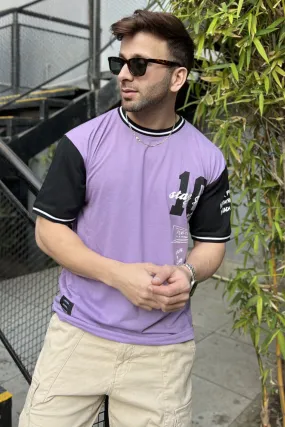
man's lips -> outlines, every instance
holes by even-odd
[[[127,94],[130,93],[135,93],[138,92],[132,89],[121,89],[122,92]]]

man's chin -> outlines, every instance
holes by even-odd
[[[132,101],[130,101],[122,100],[121,104],[123,108],[126,112],[137,112],[141,110],[140,106],[136,103]]]

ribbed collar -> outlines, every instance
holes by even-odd
[[[172,127],[166,129],[156,130],[145,128],[139,125],[134,122],[129,118],[127,120],[126,113],[121,106],[120,108],[119,106],[118,111],[120,116],[124,123],[128,126],[128,122],[133,130],[138,133],[150,136],[156,137],[160,137],[169,135],[170,133],[174,133],[181,129],[184,125],[185,123],[185,119],[181,117],[180,117],[172,131]]]

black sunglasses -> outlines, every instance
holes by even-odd
[[[127,64],[129,70],[132,75],[136,77],[144,75],[147,69],[148,63],[155,63],[171,67],[178,66],[178,67],[182,66],[179,63],[165,60],[158,59],[154,59],[138,58],[137,57],[127,60],[120,57],[109,57],[108,59],[109,63],[109,67],[111,72],[116,75],[119,75],[124,65]]]

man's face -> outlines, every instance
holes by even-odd
[[[125,110],[131,112],[138,112],[152,106],[157,106],[167,98],[170,94],[171,78],[173,69],[160,64],[148,63],[146,72],[143,76],[134,77],[129,70],[126,63],[118,76],[121,93],[122,105]],[[140,32],[133,36],[125,36],[121,43],[120,56],[125,59],[130,59],[136,57],[155,59],[174,60],[170,57],[167,42],[147,33]]]

